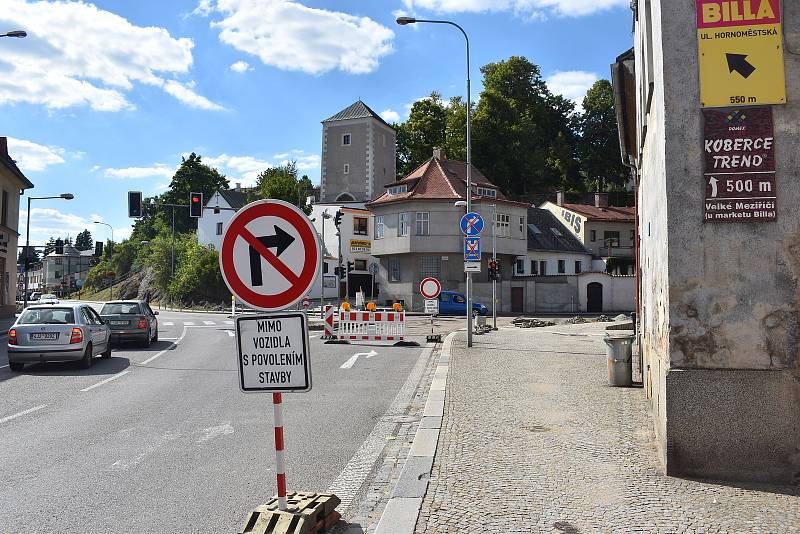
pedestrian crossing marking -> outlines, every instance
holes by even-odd
[[[213,321],[206,321],[208,320],[202,322],[206,325],[213,325],[216,323]]]
[[[224,324],[231,325],[235,324],[233,323],[235,322],[230,320],[226,320],[225,319]]]
[[[163,322],[162,324],[165,326],[172,326],[175,324],[172,322]]]
[[[196,323],[192,322],[185,321],[182,323],[186,326],[192,326]]]

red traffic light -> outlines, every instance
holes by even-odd
[[[195,203],[199,203],[200,201],[200,200],[199,196],[193,196],[192,198],[192,202]]]
[[[197,192],[191,192],[190,195],[190,200],[189,213],[190,217],[195,218],[202,217],[203,207],[203,193]]]

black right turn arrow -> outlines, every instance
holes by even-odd
[[[749,63],[746,59],[749,55],[726,53],[727,62],[730,72],[736,71],[745,79],[749,77],[756,69],[754,66]]]
[[[274,235],[258,237],[258,240],[267,248],[276,248],[276,256],[280,256],[293,242],[296,239],[278,226],[274,226]],[[249,248],[251,275],[251,282],[252,286],[261,286],[263,283],[262,279],[261,260],[260,254],[251,246]]]

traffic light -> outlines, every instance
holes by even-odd
[[[102,241],[96,241],[95,245],[95,249],[94,256],[98,257],[102,256],[103,252],[104,244]]]
[[[63,255],[64,253],[64,241],[61,239],[57,239],[55,242],[55,247],[54,251],[56,255]]]
[[[130,218],[142,218],[142,192],[138,191],[128,191],[128,212]]]
[[[341,210],[337,210],[337,211],[334,218],[334,223],[337,229],[340,227],[343,215],[343,213]]]
[[[498,262],[493,259],[489,261],[488,267],[489,281],[495,281],[499,280]]]
[[[198,218],[202,217],[203,207],[203,193],[196,192],[192,192],[190,195],[190,217],[194,218]]]
[[[347,260],[347,271],[350,272],[354,270],[354,263],[355,262]]]

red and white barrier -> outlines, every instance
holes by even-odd
[[[324,308],[324,330],[323,339],[334,339],[336,336],[334,324],[334,307],[331,305],[326,305]]]
[[[339,340],[386,341],[404,341],[405,317],[405,312],[383,311],[370,312],[366,311],[345,312],[340,310],[337,336]]]

